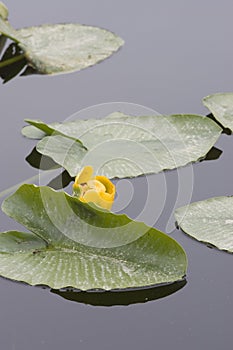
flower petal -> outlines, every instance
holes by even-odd
[[[106,189],[106,193],[113,195],[113,199],[115,195],[115,186],[107,177],[103,176],[96,176],[95,179],[100,182],[104,185]]]
[[[110,200],[106,199],[104,195],[107,193],[102,192],[98,192],[94,190],[91,189],[86,192],[83,197],[82,197],[79,199],[85,202],[91,202],[102,208],[110,210],[112,206],[113,202],[113,200]]]
[[[75,181],[74,185],[76,185],[86,183],[90,180],[91,180],[91,179],[93,175],[93,167],[91,166],[85,166],[78,174],[75,179]]]
[[[93,189],[98,192],[106,192],[106,187],[99,181],[95,179],[91,179],[93,180],[89,180],[87,183],[87,187],[88,185],[89,189]]]

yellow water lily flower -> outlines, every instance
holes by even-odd
[[[93,177],[94,172],[92,166],[85,166],[79,173],[76,177],[74,185],[73,184],[74,195],[79,197],[80,200],[84,202],[91,202],[105,209],[110,210],[114,201],[115,193],[115,186],[107,177],[103,176],[97,176]]]

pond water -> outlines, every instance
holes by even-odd
[[[233,48],[231,44],[233,28],[232,17],[233,3],[229,1],[176,1],[148,0],[138,3],[130,1],[95,0],[58,2],[54,0],[35,2],[6,0],[12,24],[16,27],[45,23],[77,22],[100,26],[115,32],[125,40],[125,47],[109,59],[96,66],[77,73],[52,77],[40,76],[20,77],[1,87],[1,124],[0,133],[1,179],[0,188],[2,201],[7,189],[38,174],[38,170],[30,166],[25,159],[36,143],[22,137],[20,133],[24,118],[42,119],[48,122],[65,120],[71,115],[84,108],[98,104],[121,101],[143,105],[162,114],[175,113],[193,113],[206,114],[207,110],[202,106],[201,99],[208,94],[233,90]],[[59,350],[70,347],[80,349],[149,349],[153,348],[164,349],[229,349],[232,343],[233,300],[232,255],[209,248],[195,241],[176,229],[172,215],[174,208],[189,202],[220,195],[232,195],[233,150],[233,137],[223,134],[215,146],[222,151],[218,159],[205,161],[174,171],[148,177],[156,189],[153,203],[149,206],[144,220],[149,223],[155,212],[160,214],[153,221],[158,228],[171,234],[186,250],[189,261],[186,283],[171,286],[168,290],[153,289],[145,292],[99,295],[80,293],[75,296],[17,283],[0,278],[0,345],[3,350],[55,349]],[[114,209],[127,213],[130,217],[137,217],[144,207],[147,194],[147,181],[143,178],[118,182],[119,201]],[[20,227],[1,212],[1,231]]]

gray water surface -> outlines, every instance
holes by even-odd
[[[233,24],[232,20],[233,2],[226,0],[220,1],[148,0],[138,2],[127,0],[84,0],[49,1],[5,0],[10,12],[10,21],[16,27],[47,23],[78,22],[103,27],[115,32],[125,40],[125,46],[114,56],[98,65],[80,72],[52,77],[36,76],[17,78],[5,85],[1,85],[1,115],[0,144],[1,175],[0,192],[39,173],[24,160],[35,143],[22,137],[20,133],[24,118],[42,119],[48,122],[63,120],[79,110],[96,104],[120,101],[142,104],[162,114],[173,113],[193,113],[206,114],[207,110],[201,104],[202,97],[215,92],[233,91],[233,47],[232,42]],[[179,170],[152,176],[152,180],[159,193],[154,200],[154,207],[149,207],[149,213],[153,213],[164,194],[160,190],[160,181],[165,185],[167,192],[164,207],[156,222],[158,228],[169,233],[182,244],[188,254],[189,264],[186,285],[175,293],[160,299],[124,306],[93,306],[80,302],[69,301],[47,290],[0,279],[0,348],[4,350],[80,349],[85,350],[148,349],[213,349],[230,349],[232,345],[233,302],[232,255],[208,248],[175,229],[171,217],[179,190],[183,190],[180,203],[187,201],[186,194],[190,194],[193,201],[205,199],[212,196],[232,194],[233,152],[233,136],[222,135],[216,146],[223,151],[218,160],[205,161]],[[143,207],[147,188],[143,178],[131,180],[135,194],[131,203],[121,210],[135,218]],[[20,227],[1,212],[1,231]],[[149,214],[145,221],[151,219]]]

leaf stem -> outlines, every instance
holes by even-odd
[[[2,68],[6,66],[10,65],[21,60],[25,58],[25,54],[21,54],[17,56],[3,61],[1,62],[0,63],[0,68]]]

